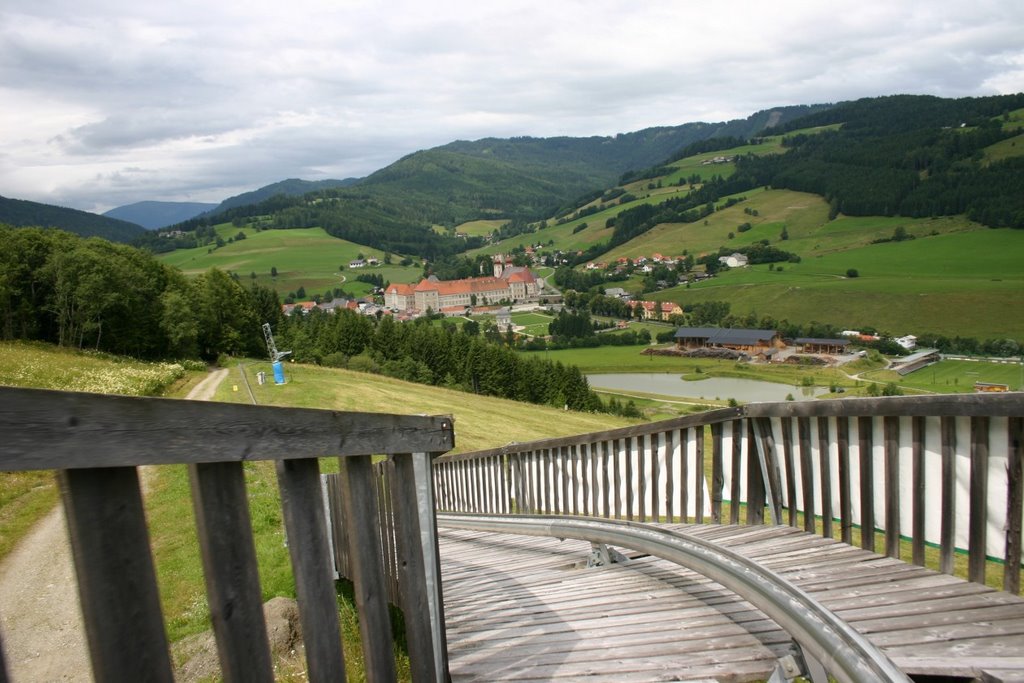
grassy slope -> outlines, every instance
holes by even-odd
[[[892,334],[935,332],[951,336],[1024,338],[1024,319],[1006,312],[1018,310],[1024,299],[1024,271],[1019,267],[1024,253],[1024,231],[986,230],[926,236],[912,241],[862,246],[842,251],[805,255],[800,264],[782,264],[782,272],[760,265],[728,272],[687,289],[680,287],[662,292],[656,297],[682,303],[715,300],[729,301],[735,314],[752,312],[781,319],[825,322],[844,327],[872,326]],[[861,277],[848,278],[844,275],[849,268],[856,269]]]
[[[209,252],[209,247],[175,251],[158,256],[162,261],[183,270],[187,275],[195,275],[214,267],[239,273],[243,282],[249,282],[251,273],[256,272],[257,281],[285,295],[303,286],[309,296],[341,286],[349,293],[361,295],[369,291],[369,285],[355,281],[355,276],[363,272],[377,274],[392,282],[412,282],[418,280],[423,270],[415,267],[384,266],[353,271],[348,269],[348,263],[360,253],[383,260],[384,252],[330,236],[320,228],[257,231],[247,228],[241,230],[248,237]],[[241,229],[228,225],[218,227],[218,233],[226,239],[238,233]],[[277,267],[278,278],[270,278],[271,267]],[[339,266],[345,266],[345,270],[339,272]]]
[[[145,363],[103,355],[73,352],[46,345],[9,342],[0,342],[0,386],[28,387],[136,395],[153,394],[183,376],[180,366]],[[52,508],[57,498],[52,471],[30,471],[26,472],[0,473],[0,560],[4,557],[39,518]]]
[[[269,362],[249,362],[244,366],[259,404],[407,414],[450,414],[455,416],[456,452],[469,451],[550,436],[567,435],[627,425],[632,422],[620,418],[564,411],[415,384],[373,375],[294,364],[285,365],[287,384],[258,386],[254,373],[262,370],[272,375]],[[190,498],[186,467],[161,467],[147,498],[166,620],[173,641],[208,628],[208,615],[190,506],[181,504]],[[294,588],[282,533],[276,481],[272,462],[246,463],[246,474],[264,601],[278,595],[294,596]],[[214,401],[249,402],[239,367],[221,384]],[[338,467],[333,459],[323,459],[322,470],[331,471]],[[359,658],[357,651],[345,656]]]

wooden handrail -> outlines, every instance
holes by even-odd
[[[318,458],[337,455],[348,481],[337,493],[350,513],[352,546],[347,550],[368,569],[355,579],[357,604],[364,629],[363,646],[369,681],[394,679],[393,648],[386,602],[377,597],[385,594],[381,552],[378,514],[366,489],[374,455],[387,455],[404,463],[399,469],[410,481],[398,488],[396,506],[430,512],[407,522],[412,531],[403,534],[404,552],[421,556],[418,571],[436,560],[436,542],[422,543],[434,520],[429,465],[411,465],[454,447],[451,417],[408,416],[113,396],[0,387],[0,471],[57,469],[69,531],[94,677],[98,680],[173,680],[137,470],[142,465],[187,464],[212,622],[223,676],[228,681],[273,681],[243,470],[244,460],[275,460],[306,648],[309,680],[344,681],[345,674]],[[409,620],[409,654],[415,670],[431,672],[429,678],[443,678],[448,672],[439,620]],[[439,608],[439,595],[417,595],[440,585],[408,570],[399,577],[405,593]],[[0,651],[0,681],[7,680],[3,657]]]
[[[1022,471],[1024,458],[1024,393],[866,398],[751,404],[625,428],[507,445],[499,448],[439,457],[434,464],[439,509],[449,512],[583,514],[638,521],[683,518],[738,523],[743,505],[747,523],[787,523],[813,532],[821,519],[821,534],[851,543],[855,527],[862,527],[861,546],[874,551],[876,530],[885,533],[885,554],[900,558],[902,541],[910,538],[912,561],[924,565],[926,544],[939,545],[940,570],[952,574],[954,552],[967,551],[970,581],[984,582],[988,557],[1004,561],[1003,590],[1020,592]],[[728,520],[723,519],[724,502],[731,502]],[[969,490],[968,505],[957,499]]]

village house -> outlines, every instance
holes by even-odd
[[[631,309],[635,311],[638,306],[642,311],[643,319],[648,320],[667,321],[672,315],[683,315],[683,310],[679,305],[673,302],[635,301],[628,302]]]

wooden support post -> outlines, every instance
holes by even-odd
[[[276,468],[288,545],[296,586],[308,672],[310,681],[345,681],[345,672],[338,615],[323,510],[318,461],[314,458],[276,461]]]
[[[447,644],[445,635],[443,602],[433,497],[431,496],[429,455],[423,453],[392,455],[394,478],[392,496],[398,557],[397,570],[412,678],[415,683],[425,683],[448,680]]]
[[[58,479],[66,515],[94,680],[148,680],[169,682],[173,679],[137,472],[133,466],[58,471]],[[0,678],[3,678],[3,664],[0,660]]]
[[[349,553],[352,566],[351,571],[359,622],[367,681],[374,683],[395,681],[396,677],[385,577],[381,555],[381,543],[375,481],[369,456],[339,457],[343,507],[348,525]]]
[[[724,423],[716,423],[711,425],[712,445],[711,507],[712,523],[718,524],[722,523],[722,502],[724,482],[723,449]]]
[[[273,681],[273,672],[265,623],[242,462],[189,464],[193,503],[213,628],[223,677],[227,682]]]

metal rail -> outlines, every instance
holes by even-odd
[[[808,669],[815,681],[823,680],[825,670],[842,683],[910,682],[910,678],[896,667],[883,653],[849,625],[805,592],[777,574],[736,553],[685,533],[633,522],[562,516],[514,516],[437,514],[438,527],[583,540],[595,544],[611,544],[654,555],[705,575],[729,589],[761,610],[790,634],[802,650]]]

